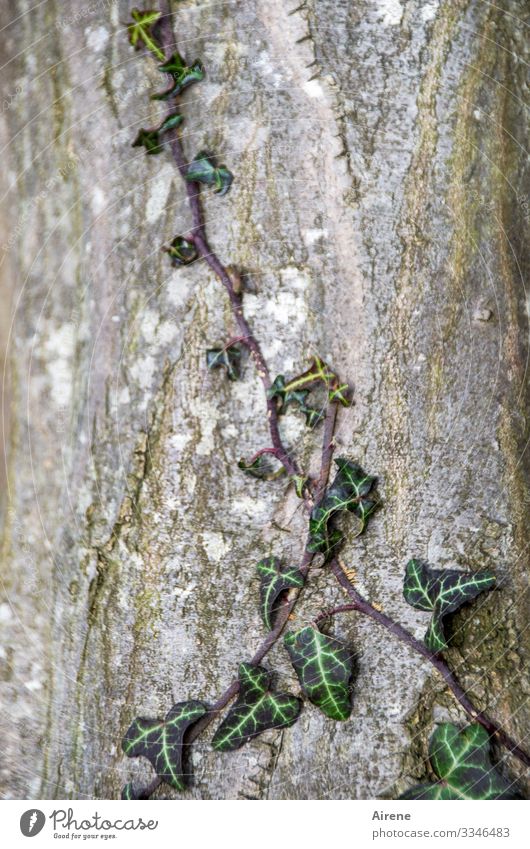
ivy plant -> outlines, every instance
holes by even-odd
[[[256,566],[260,582],[259,612],[265,636],[252,658],[241,663],[237,675],[212,706],[197,693],[185,694],[189,698],[173,706],[164,720],[133,718],[121,742],[126,756],[147,758],[156,774],[145,788],[127,782],[121,796],[128,799],[149,798],[163,783],[182,793],[191,778],[183,765],[183,746],[188,750],[197,736],[218,722],[210,744],[216,752],[237,750],[262,733],[274,734],[295,724],[306,701],[306,712],[319,711],[332,721],[349,722],[354,695],[355,647],[322,630],[322,622],[347,612],[370,617],[390,638],[399,640],[433,667],[474,724],[461,731],[450,725],[440,726],[431,739],[430,760],[435,781],[409,790],[405,798],[508,798],[512,784],[490,764],[489,741],[492,736],[522,762],[530,766],[530,756],[502,727],[470,701],[443,654],[447,647],[443,621],[451,613],[493,587],[496,578],[488,569],[474,573],[432,568],[415,559],[406,566],[404,593],[409,604],[432,615],[424,643],[417,639],[396,620],[360,594],[354,583],[356,573],[339,560],[347,531],[364,532],[381,501],[376,493],[377,476],[366,472],[357,457],[338,457],[333,482],[328,483],[335,447],[334,433],[340,409],[352,405],[352,389],[320,356],[313,356],[308,366],[293,377],[273,376],[245,314],[242,275],[234,265],[224,264],[209,243],[201,202],[201,187],[214,189],[213,203],[230,203],[229,193],[234,174],[203,148],[191,161],[180,134],[182,120],[178,99],[186,88],[205,79],[205,68],[199,58],[190,65],[176,50],[169,4],[161,1],[159,10],[133,10],[128,32],[131,46],[152,53],[169,86],[152,98],[166,102],[168,112],[155,130],[141,130],[132,144],[145,147],[148,154],[170,154],[183,181],[191,216],[190,232],[176,236],[165,250],[174,269],[197,262],[207,266],[224,288],[231,311],[229,342],[206,350],[206,365],[215,381],[223,372],[231,383],[240,377],[242,354],[245,349],[263,387],[263,409],[270,443],[236,464],[241,472],[261,481],[293,484],[307,518],[307,534],[299,549],[289,553],[288,566],[276,553],[261,558]],[[287,632],[300,596],[306,592],[315,566],[321,566],[332,584],[345,592],[350,600]],[[316,478],[301,466],[282,436],[282,416],[292,408],[302,413],[313,433],[322,429],[320,467]],[[274,685],[275,675],[261,663],[283,635],[284,659],[292,664],[288,691],[281,691]],[[339,516],[344,524],[344,532],[337,527]]]

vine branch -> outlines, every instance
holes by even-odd
[[[445,661],[438,655],[431,652],[424,643],[418,640],[407,630],[384,613],[373,606],[356,590],[347,577],[336,558],[330,564],[331,569],[339,583],[352,599],[352,603],[340,606],[324,613],[317,617],[317,621],[322,620],[343,612],[356,611],[371,618],[398,639],[426,659],[442,677],[456,699],[471,718],[480,724],[507,749],[526,766],[530,766],[530,755],[525,751],[493,720],[483,712],[477,709],[470,700]]]

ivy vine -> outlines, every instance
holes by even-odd
[[[429,756],[430,769],[435,780],[412,788],[402,797],[412,799],[499,799],[519,797],[515,784],[495,768],[491,761],[490,742],[495,741],[529,767],[530,757],[496,722],[473,705],[442,655],[449,645],[445,624],[450,614],[494,587],[495,577],[491,572],[465,572],[454,569],[436,569],[412,559],[405,569],[403,591],[406,602],[432,616],[422,642],[359,593],[338,558],[344,537],[336,521],[350,523],[355,516],[357,534],[363,533],[379,504],[376,476],[364,471],[356,459],[336,458],[336,475],[328,486],[334,450],[333,438],[339,408],[352,404],[352,390],[319,356],[313,357],[307,368],[289,379],[280,374],[273,379],[258,342],[244,316],[241,277],[234,269],[224,265],[208,243],[200,199],[201,186],[209,188],[221,198],[229,192],[235,176],[211,152],[200,151],[189,161],[179,134],[183,118],[177,107],[177,99],[188,86],[201,83],[206,73],[200,58],[190,64],[175,50],[170,4],[161,1],[159,10],[132,10],[128,33],[132,47],[152,53],[168,86],[151,98],[167,103],[167,112],[156,129],[141,129],[132,144],[144,147],[148,156],[170,151],[184,184],[193,221],[188,233],[176,235],[165,251],[174,267],[204,261],[225,288],[238,334],[223,346],[205,351],[207,368],[222,371],[231,382],[241,378],[242,350],[246,349],[263,385],[265,407],[271,444],[238,464],[242,472],[266,480],[285,480],[301,498],[308,517],[307,538],[297,564],[282,564],[276,556],[265,557],[256,565],[260,581],[259,604],[267,636],[253,656],[241,661],[237,676],[215,704],[209,705],[194,696],[171,706],[164,720],[134,717],[122,740],[122,751],[129,757],[145,757],[156,772],[150,786],[137,788],[130,782],[123,788],[122,799],[148,799],[163,782],[182,792],[192,779],[182,757],[196,738],[213,722],[218,722],[211,744],[216,751],[236,750],[267,729],[292,726],[308,700],[333,721],[347,721],[351,713],[355,687],[354,648],[323,632],[322,623],[342,613],[355,612],[371,618],[390,635],[402,642],[432,665],[471,720],[463,730],[445,722],[432,735]],[[317,559],[350,597],[350,603],[325,611],[298,631],[284,633],[298,599],[310,579],[310,568]],[[291,410],[301,412],[312,431],[323,425],[320,473],[315,481],[301,469],[282,439],[279,420]],[[277,691],[274,673],[260,664],[282,635],[285,649],[298,679],[302,695]],[[317,403],[323,390],[326,401]]]

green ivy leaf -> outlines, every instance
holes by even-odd
[[[443,570],[432,569],[421,561],[411,560],[406,567],[403,592],[407,602],[416,609],[432,612],[432,618],[424,639],[426,646],[436,653],[448,648],[445,637],[443,620],[446,615],[455,611],[484,591],[491,589],[495,583],[495,576],[490,571],[470,572],[463,572],[451,569]]]
[[[284,375],[278,375],[271,386],[267,393],[269,398],[278,398],[280,402],[278,409],[279,414],[283,414],[290,405],[296,405],[306,418],[306,425],[313,429],[324,417],[324,410],[319,410],[309,406],[306,403],[306,399],[309,394],[309,390],[287,390]]]
[[[248,663],[242,663],[239,668],[239,692],[237,700],[215,733],[212,742],[214,749],[221,751],[231,751],[239,748],[251,739],[268,729],[291,726],[297,719],[301,709],[301,700],[288,693],[271,693],[271,674],[261,666],[253,666]]]
[[[281,465],[278,469],[274,469],[268,455],[259,455],[249,462],[243,458],[239,460],[238,467],[247,474],[257,479],[265,481],[270,481],[275,480],[282,476],[285,472],[285,468]]]
[[[300,498],[304,498],[304,489],[309,482],[309,478],[305,476],[301,475],[294,475],[289,478],[294,483],[296,495]]]
[[[320,708],[324,714],[333,719],[342,721],[348,719],[352,710],[351,697],[351,681],[353,674],[353,658],[351,653],[343,643],[324,634],[314,626],[308,626],[298,631],[287,633],[283,640],[304,692],[311,701]]]
[[[134,720],[123,738],[122,749],[128,757],[144,756],[149,760],[160,778],[178,790],[184,790],[186,782],[182,761],[184,736],[187,729],[208,712],[206,705],[196,700],[188,700],[174,705],[168,713],[164,721],[139,717]]]
[[[233,345],[227,348],[221,348],[209,349],[206,353],[207,365],[208,369],[225,368],[229,380],[234,381],[240,379],[240,370],[241,350]]]
[[[198,59],[189,67],[177,51],[172,55],[168,61],[159,66],[159,70],[163,73],[171,75],[173,82],[167,90],[153,95],[151,99],[156,100],[165,100],[171,97],[175,97],[181,93],[186,87],[197,81],[201,81],[204,77],[204,69],[202,64]]]
[[[261,599],[261,610],[264,623],[268,629],[272,630],[274,615],[278,600],[282,593],[291,588],[299,588],[303,587],[305,580],[298,568],[290,566],[282,566],[278,558],[270,556],[257,563],[257,570],[261,577],[260,595]]]
[[[134,786],[132,782],[128,782],[123,788],[121,794],[121,800],[137,800],[138,798],[134,790]]]
[[[187,265],[197,259],[198,254],[194,243],[181,236],[177,236],[172,241],[169,246],[161,249],[168,254],[171,260],[172,265],[177,266]]]
[[[377,479],[366,474],[359,465],[343,458],[335,459],[338,471],[333,482],[320,501],[313,509],[310,516],[309,529],[310,540],[308,546],[308,551],[324,553],[326,560],[332,556],[336,547],[342,541],[342,536],[338,530],[329,527],[329,523],[333,516],[341,511],[350,511],[359,518],[361,522],[360,532],[364,531],[368,518],[377,506],[377,501],[372,497],[368,497]]]
[[[498,772],[491,761],[489,735],[479,723],[472,724],[460,731],[457,727],[450,723],[442,723],[431,737],[429,748],[429,758],[432,769],[439,780],[435,783],[429,783],[415,786],[402,795],[400,799],[447,800],[476,800],[515,799],[520,798],[513,785]]]
[[[181,124],[183,120],[183,116],[179,114],[174,114],[165,118],[158,128],[150,129],[141,128],[132,146],[135,147],[144,146],[148,155],[155,155],[160,154],[163,150],[163,145],[160,140],[160,136]]]
[[[161,18],[161,12],[154,10],[143,10],[133,9],[131,12],[133,22],[127,26],[130,44],[138,50],[143,46],[155,55],[162,63],[165,59],[164,53],[152,33],[152,27]]]
[[[189,182],[199,182],[212,187],[216,193],[222,195],[226,194],[229,190],[233,180],[233,174],[223,165],[217,167],[209,154],[203,151],[199,153],[192,163],[188,166],[185,177]]]
[[[328,401],[338,401],[345,406],[350,406],[349,389],[348,384],[340,384],[338,377],[319,356],[312,356],[309,368],[301,374],[287,381],[283,375],[278,375],[268,392],[268,398],[278,398],[279,413],[285,412],[289,405],[297,405],[306,417],[306,424],[310,427],[314,427],[324,418],[324,410],[318,410],[308,406],[306,400],[311,391],[319,385],[325,386],[328,392]]]

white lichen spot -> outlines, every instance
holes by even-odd
[[[169,439],[169,444],[173,450],[179,453],[183,451],[189,442],[191,438],[191,434],[184,432],[180,432],[172,435]]]
[[[311,98],[323,98],[325,93],[323,88],[321,84],[318,79],[314,79],[308,81],[304,83],[303,88],[307,95]]]
[[[100,53],[106,45],[109,39],[109,33],[105,27],[100,26],[95,28],[88,28],[84,31],[87,38],[87,44],[90,49]]]
[[[202,437],[196,447],[196,454],[203,456],[207,456],[211,454],[215,446],[213,435],[220,416],[219,406],[203,398],[195,398],[190,403],[190,410],[197,419]]]
[[[152,386],[156,365],[154,358],[148,355],[134,363],[131,369],[131,375],[137,382],[142,389],[146,390]]]
[[[171,186],[174,170],[167,162],[160,170],[156,179],[152,182],[146,206],[146,218],[148,223],[153,224],[158,220],[164,211]]]
[[[402,19],[403,9],[400,0],[377,0],[377,7],[382,16],[383,22],[385,25],[392,26],[398,25]]]
[[[154,344],[159,320],[158,313],[152,310],[147,309],[142,313],[141,322],[141,331],[145,341],[151,345]]]
[[[46,368],[50,379],[52,400],[61,408],[66,408],[70,405],[72,386],[72,378],[70,365],[74,349],[74,324],[66,323],[51,332],[49,337],[45,344],[45,349],[50,358]]]
[[[423,22],[427,22],[434,19],[438,10],[438,5],[434,2],[428,2],[423,4],[420,12]]]
[[[91,206],[94,214],[97,216],[105,209],[106,205],[106,198],[105,194],[101,188],[97,185],[92,189]]]
[[[310,228],[303,231],[303,236],[305,241],[307,245],[311,246],[316,242],[328,237],[328,233],[327,229]]]
[[[231,550],[231,544],[225,541],[221,533],[208,531],[204,531],[201,533],[202,543],[209,559],[219,563],[225,555]]]

